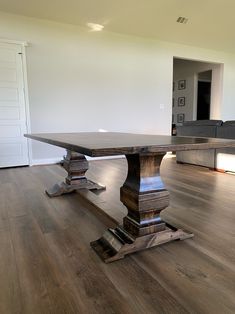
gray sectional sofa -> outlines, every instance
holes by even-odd
[[[193,151],[176,152],[176,158],[178,163],[186,163],[203,166],[221,171],[230,171],[235,172],[235,148],[225,148],[223,149],[214,149]],[[224,122],[221,120],[198,120],[196,121],[190,121],[184,122],[182,126],[177,126],[177,136],[185,136],[208,137],[227,138],[231,139],[235,139],[235,121],[228,121]]]

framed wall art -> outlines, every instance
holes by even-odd
[[[183,123],[185,119],[185,114],[181,113],[182,114],[177,114],[177,123]]]
[[[185,97],[179,97],[178,100],[178,105],[179,107],[184,106],[185,106]]]
[[[179,80],[178,83],[178,90],[181,90],[186,89],[186,80]]]

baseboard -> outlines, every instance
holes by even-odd
[[[224,173],[235,174],[235,170],[228,170],[216,168],[214,170],[218,172]]]
[[[212,169],[218,172],[225,173],[226,171],[227,170],[216,168]]]
[[[30,164],[30,166],[42,165],[55,164],[59,163],[62,159],[63,158],[52,158],[46,159],[46,158],[44,159],[33,159]]]
[[[30,162],[30,166],[43,165],[47,165],[60,163],[63,158],[61,157],[57,157],[59,158],[39,159],[33,159],[31,163]],[[125,156],[123,155],[116,155],[118,156],[113,156],[95,157],[91,158],[93,157],[86,156],[87,160],[92,161],[99,160],[112,159],[116,159],[125,158]]]

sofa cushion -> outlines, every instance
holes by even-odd
[[[186,125],[182,125],[184,126],[177,126],[177,136],[186,136],[205,137],[216,137],[216,126],[200,125],[202,126],[196,125],[191,125],[193,126]]]
[[[221,138],[231,139],[235,139],[235,122],[233,125],[232,123],[230,124],[225,122],[223,125],[217,128],[217,132],[216,137]],[[228,122],[230,122],[229,120]]]
[[[185,121],[183,124],[183,126],[221,126],[223,122],[222,120],[197,120],[195,121]]]

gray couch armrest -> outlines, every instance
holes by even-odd
[[[226,171],[235,171],[235,148],[224,148],[222,149],[216,149],[215,160],[215,168]],[[227,121],[221,126],[217,128],[217,137],[219,138],[234,139],[235,141],[235,122],[234,120],[232,121]]]

